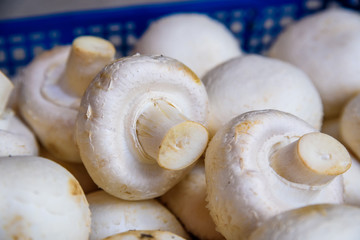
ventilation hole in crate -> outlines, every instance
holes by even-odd
[[[9,76],[9,72],[7,68],[1,67],[0,66],[0,70],[4,75]]]
[[[12,51],[12,56],[14,60],[19,61],[24,60],[26,58],[26,54],[24,49],[22,48],[14,48]]]
[[[30,36],[30,40],[33,41],[39,41],[44,39],[44,34],[39,32],[34,32],[36,33],[31,33]]]
[[[135,28],[135,23],[133,22],[127,22],[126,25],[126,29],[130,30],[134,30]]]
[[[136,43],[137,40],[135,36],[131,34],[129,34],[126,39],[126,41],[127,45],[132,46]]]
[[[115,24],[109,24],[107,27],[109,31],[113,32],[117,32],[121,30],[121,24],[113,23]]]
[[[243,12],[240,10],[234,10],[232,13],[232,17],[235,18],[241,18],[243,16]]]
[[[321,8],[322,4],[323,4],[322,0],[309,0],[305,2],[305,5],[307,9],[311,10],[315,10]]]
[[[90,34],[94,34],[96,35],[102,32],[103,30],[103,29],[101,25],[97,25],[93,26],[90,26],[89,29]]]
[[[274,20],[269,18],[270,19],[267,19],[264,23],[264,27],[265,29],[269,29],[273,27],[274,25]]]
[[[79,28],[75,28],[73,31],[73,34],[76,36],[80,36],[85,34],[85,29],[81,27],[77,27]]]
[[[122,39],[120,35],[111,35],[110,37],[109,35],[109,40],[114,46],[118,47],[122,45]]]
[[[271,35],[267,34],[263,36],[262,38],[262,42],[265,46],[266,45],[270,43],[272,39]]]
[[[294,20],[292,17],[286,16],[284,18],[283,16],[280,20],[280,24],[283,28],[284,27],[292,23]]]
[[[43,46],[33,46],[32,51],[34,56],[36,56],[43,52],[45,50]]]
[[[0,50],[0,62],[5,62],[6,60],[6,55],[5,51]]]
[[[53,30],[49,32],[49,37],[55,39],[56,38],[60,38],[60,31],[56,30]]]
[[[12,35],[14,36],[10,36],[9,39],[9,40],[11,44],[15,44],[23,42],[25,38],[23,35]]]
[[[232,32],[237,33],[241,32],[243,30],[243,26],[241,22],[239,21],[233,21],[235,22],[231,23],[230,28]]]

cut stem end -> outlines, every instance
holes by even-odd
[[[331,136],[317,132],[306,134],[298,140],[276,151],[272,156],[270,162],[272,168],[281,176],[292,182],[313,185],[319,185],[328,183],[335,177],[347,171],[351,165],[351,159],[349,153],[343,145]]]

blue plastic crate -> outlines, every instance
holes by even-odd
[[[199,0],[195,1],[177,2],[146,5],[141,5],[119,8],[72,12],[27,18],[7,20],[0,21],[0,70],[9,76],[13,76],[33,59],[38,54],[57,45],[70,44],[74,38],[80,35],[93,35],[102,37],[111,41],[117,49],[118,57],[127,55],[137,40],[153,20],[172,13],[187,12],[204,13],[224,23],[238,39],[243,50],[247,52],[260,53],[267,49],[278,34],[286,25],[303,16],[323,9],[328,6],[329,1],[319,0],[243,0],[239,1],[221,0],[204,1]],[[347,0],[339,2],[345,6],[359,9],[359,0]]]

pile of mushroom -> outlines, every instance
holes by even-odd
[[[34,134],[28,128],[17,116],[14,110],[7,107],[8,100],[12,91],[14,86],[10,80],[0,71],[0,156],[7,156],[30,155],[38,155],[38,146]]]
[[[291,26],[280,36],[269,52],[269,57],[252,54],[243,54],[236,39],[222,24],[203,14],[177,14],[166,16],[153,22],[136,44],[132,55],[115,60],[115,48],[111,43],[98,37],[84,36],[75,39],[71,46],[56,47],[38,56],[15,80],[17,87],[10,105],[17,105],[20,114],[33,131],[43,147],[38,158],[38,147],[34,135],[16,116],[8,106],[13,85],[0,71],[0,157],[0,170],[0,239],[88,239],[92,240],[141,239],[190,239],[189,233],[202,240],[316,239],[325,237],[323,230],[327,228],[327,238],[335,237],[334,232],[342,231],[347,240],[358,238],[360,217],[360,153],[358,132],[360,121],[360,95],[350,99],[360,88],[358,78],[359,68],[351,57],[360,58],[360,15],[349,10],[331,9],[306,18]],[[324,113],[327,121],[323,124]],[[355,155],[350,155],[346,147]]]
[[[30,126],[44,147],[52,154],[61,160],[80,163],[81,161],[74,139],[74,132],[75,122],[80,102],[81,96],[94,76],[108,63],[113,59],[115,53],[115,49],[111,43],[101,38],[88,36],[82,36],[74,40],[72,46],[56,47],[41,54],[27,66],[18,78],[19,83],[18,104],[21,115]]]

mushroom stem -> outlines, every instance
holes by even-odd
[[[10,80],[0,71],[0,116],[2,115],[5,109],[9,98],[12,90],[13,90],[14,86]]]
[[[179,112],[177,108],[165,100],[156,99],[152,99],[152,101],[147,105],[137,121],[136,127],[138,140],[144,152],[151,158],[156,160],[159,165],[165,169],[178,170],[182,169],[192,164],[201,156],[207,145],[209,138],[208,131],[203,125],[189,120]]]
[[[347,171],[351,165],[350,155],[342,144],[332,137],[323,133],[316,132],[303,135],[300,139],[274,152],[270,159],[270,165],[278,174],[289,181],[302,184],[317,185],[325,184],[331,181],[335,177]]]
[[[69,57],[67,61],[65,73],[65,77],[62,82],[62,86],[63,88],[79,97],[81,97],[89,84],[102,68],[112,60],[113,60],[115,53],[115,49],[113,45],[108,41],[104,39],[96,37],[90,36],[83,36],[77,38],[73,41],[71,51]]]

